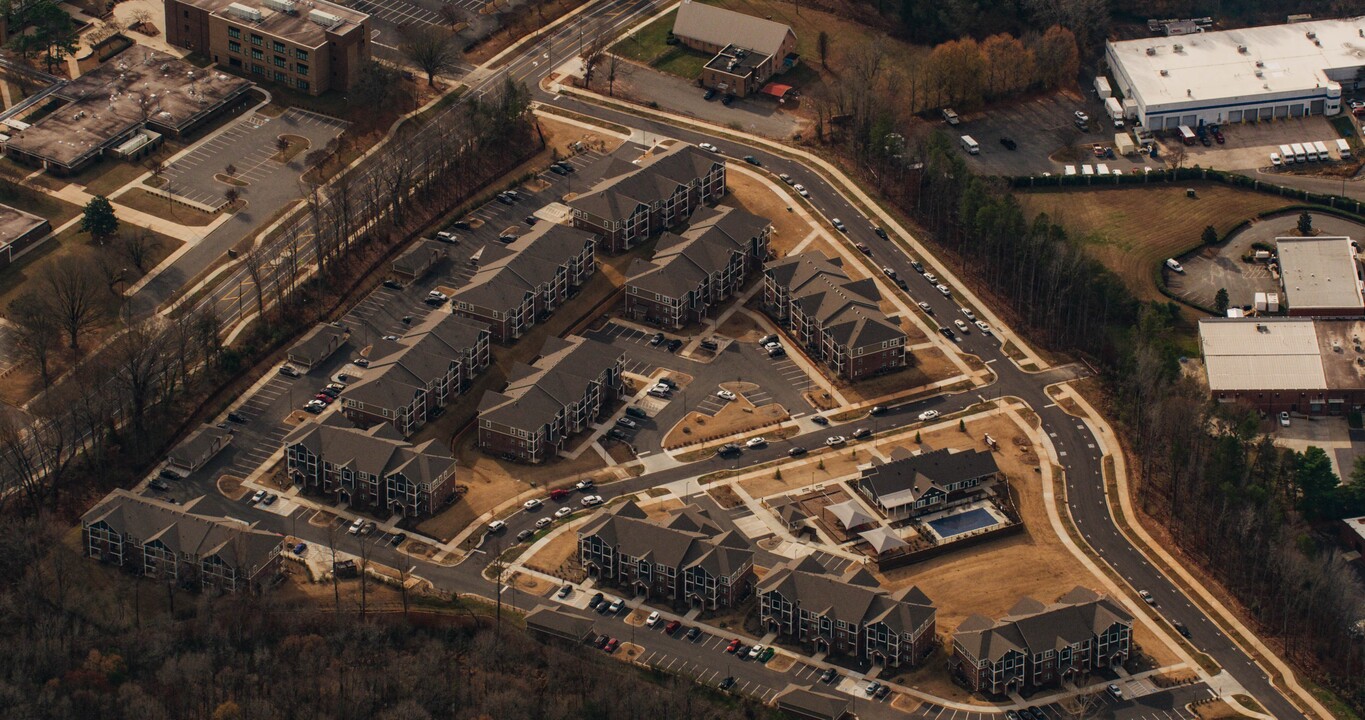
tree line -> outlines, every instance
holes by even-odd
[[[1259,624],[1259,632],[1358,709],[1365,708],[1365,645],[1355,623],[1365,618],[1365,593],[1337,547],[1335,519],[1365,513],[1365,460],[1356,464],[1346,482],[1340,483],[1325,452],[1318,447],[1297,452],[1278,447],[1262,429],[1265,419],[1241,406],[1212,403],[1206,389],[1185,374],[1175,337],[1180,313],[1172,303],[1138,303],[1118,277],[1085,254],[1077,240],[1043,214],[1027,219],[1013,195],[995,180],[971,175],[949,139],[937,133],[917,150],[926,160],[891,197],[930,231],[930,236],[986,294],[1000,298],[998,305],[1042,345],[1087,357],[1102,370],[1109,414],[1119,420],[1120,436],[1133,460],[1129,468],[1142,510],[1168,529],[1180,550],[1224,585]]]

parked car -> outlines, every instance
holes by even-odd
[[[542,506],[542,501],[538,498],[531,498],[523,503],[523,508],[527,511],[534,511]]]
[[[793,185],[794,188],[800,196],[809,198],[809,194],[805,187],[802,184],[798,183]]]
[[[650,340],[649,344],[652,346],[657,346],[664,342],[665,338],[664,334],[661,332],[657,332]]]
[[[575,485],[575,489],[581,491],[585,491],[593,489],[595,486],[595,481],[591,479],[579,480]]]
[[[1156,603],[1155,599],[1149,592],[1144,589],[1139,589],[1138,592],[1139,595],[1144,602],[1155,607]]]
[[[1110,682],[1106,689],[1108,693],[1116,699],[1122,699],[1123,695],[1122,691],[1118,685]]]
[[[726,389],[722,389],[717,391],[716,396],[727,401],[734,401],[737,397],[735,393]]]
[[[756,166],[762,166],[762,163],[758,159],[751,155],[747,155],[742,158],[747,163]]]
[[[543,517],[536,521],[535,527],[538,529],[542,529],[549,526],[553,523],[553,518],[547,517]]]
[[[567,506],[559,509],[554,512],[553,518],[560,519],[567,516],[573,512],[573,508]]]
[[[678,386],[677,382],[668,377],[660,377],[657,382],[658,384],[666,386],[671,390],[676,390]]]
[[[179,480],[183,479],[181,476],[168,468],[163,468],[158,472],[158,477],[171,480]]]
[[[710,143],[703,142],[698,145],[701,149],[711,152],[716,153],[720,152],[718,148],[714,145]]]
[[[787,174],[784,173],[779,175],[779,179],[783,182],[788,185],[794,185],[795,181]]]
[[[1012,139],[1008,137],[1001,137],[1000,143],[1009,150],[1013,151],[1017,149],[1017,143]]]
[[[636,406],[630,406],[626,408],[625,413],[629,416],[642,419],[646,419],[649,417],[647,411],[640,407]]]
[[[960,319],[955,319],[954,324],[960,332],[966,334],[968,331],[968,326],[966,322]]]
[[[589,609],[596,609],[598,605],[604,601],[604,595],[600,592],[596,592],[589,601],[588,606]]]
[[[435,239],[440,242],[447,244],[458,244],[458,237],[452,233],[445,231],[438,231],[435,235]]]
[[[278,500],[278,495],[274,493],[267,493],[262,502],[264,505],[269,506]]]
[[[1179,262],[1172,258],[1167,258],[1165,262],[1166,267],[1177,273],[1184,273],[1183,266]]]
[[[873,681],[865,686],[865,692],[868,696],[872,696],[880,689],[881,685],[878,681]]]
[[[364,526],[365,521],[361,518],[356,518],[348,528],[347,532],[352,535],[359,535]]]
[[[564,176],[568,175],[568,171],[562,167],[556,164],[549,166],[548,170],[560,176]]]
[[[862,439],[871,436],[872,433],[870,429],[864,428],[856,428],[852,434],[852,438],[857,439]]]
[[[884,415],[887,411],[887,407],[880,405],[876,405],[869,411],[869,415],[874,417]]]
[[[1185,638],[1190,638],[1191,636],[1189,629],[1184,624],[1179,621],[1173,621],[1172,624],[1176,631]]]
[[[394,290],[403,290],[403,285],[399,281],[391,279],[387,279],[382,282],[383,287]]]
[[[664,632],[669,635],[675,634],[681,627],[681,622],[675,619],[668,622],[664,628]]]
[[[713,100],[717,93],[716,89],[708,89],[704,94],[704,100],[709,101]]]
[[[629,418],[625,417],[616,419],[615,424],[621,427],[632,429],[634,429],[638,427],[637,423]]]
[[[725,691],[732,687],[736,684],[736,680],[734,676],[727,676],[720,682],[718,686],[720,690]]]
[[[794,446],[788,451],[789,457],[798,457],[806,454],[808,451],[807,449],[801,446]]]
[[[240,414],[234,411],[230,411],[227,415],[227,420],[232,423],[243,424],[247,422],[246,418]]]
[[[667,344],[667,348],[669,352],[674,353],[683,346],[683,341],[679,339],[671,339]]]
[[[619,598],[615,598],[609,607],[609,612],[613,614],[619,613],[624,607],[624,601]]]
[[[829,424],[828,418],[822,415],[815,415],[811,417],[811,421],[818,425],[825,426]]]
[[[1279,413],[1279,422],[1281,426],[1285,427],[1289,427],[1291,424],[1290,416],[1287,411],[1283,411]]]
[[[988,325],[982,321],[978,320],[974,323],[982,335],[991,335],[992,333]]]
[[[154,490],[161,492],[167,492],[170,488],[164,481],[158,478],[154,478],[149,483],[149,487]]]
[[[826,439],[826,446],[835,447],[846,443],[847,439],[841,435],[834,435],[836,436],[831,436]]]
[[[920,262],[916,261],[911,261],[911,266],[917,273],[924,274],[925,270],[923,266]]]
[[[745,442],[745,446],[749,448],[760,448],[767,445],[766,439],[760,436],[758,437],[751,438]]]
[[[302,373],[296,368],[291,365],[285,364],[279,369],[279,373],[288,377],[296,378],[301,377]]]
[[[560,589],[557,594],[557,598],[563,599],[567,597],[572,591],[574,587],[570,584],[564,584]]]
[[[619,644],[619,640],[615,638],[611,638],[608,642],[603,648],[604,651],[609,654],[614,652],[618,648]]]
[[[917,302],[918,306],[927,314],[931,315],[935,314],[932,308],[927,302]]]
[[[591,507],[602,504],[603,500],[600,495],[590,495],[583,498],[580,502],[583,507]]]
[[[839,218],[832,218],[831,223],[839,232],[847,233],[846,227],[843,223]]]
[[[1076,120],[1083,122],[1088,122],[1090,118],[1085,112],[1078,110],[1073,113]]]
[[[765,648],[766,647],[760,644],[754,644],[749,650],[746,656],[750,659],[757,659],[761,655]]]
[[[731,105],[734,101],[736,96],[732,94],[727,93],[723,97],[721,101],[723,106],[727,106]]]
[[[888,240],[889,238],[885,230],[878,226],[873,226],[872,231],[879,237],[884,240]]]
[[[489,523],[487,527],[489,533],[496,533],[505,530],[507,526],[506,522],[502,520],[494,520]]]
[[[650,613],[645,623],[647,627],[655,627],[661,619],[660,613],[656,611]]]
[[[950,289],[946,286],[942,284],[937,284],[935,287],[937,291],[941,294],[946,297],[950,297],[951,293]]]
[[[919,421],[927,421],[935,419],[940,416],[940,412],[936,410],[931,409],[921,412],[918,416]]]
[[[890,694],[891,690],[890,686],[883,684],[877,690],[874,694],[874,697],[879,700],[884,699]]]

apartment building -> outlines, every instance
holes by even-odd
[[[381,423],[366,430],[349,427],[334,415],[320,423],[308,422],[296,427],[283,441],[287,473],[295,484],[326,495],[342,503],[369,508],[380,513],[398,513],[408,517],[428,517],[455,497],[455,459],[436,451],[435,439],[414,446],[402,439],[390,425]]]
[[[688,229],[680,235],[666,232],[660,237],[653,260],[638,259],[628,268],[624,303],[626,316],[657,325],[676,329],[714,315],[721,304],[736,294],[767,258],[772,225],[767,219],[730,207],[704,208],[694,214]]]
[[[352,87],[363,64],[371,58],[369,15],[323,0],[165,0],[166,42],[203,55],[216,64],[259,81],[269,81],[315,96],[331,90],[346,91]]]
[[[873,664],[894,667],[913,665],[931,651],[935,642],[936,607],[915,585],[893,593],[883,590],[867,570],[857,565],[841,576],[834,576],[810,554],[798,560],[791,560],[775,566],[757,586],[761,622],[764,628],[796,641],[816,652],[849,655]]]
[[[538,359],[532,365],[518,364],[510,370],[508,386],[501,392],[486,392],[479,405],[478,426],[478,445],[484,452],[507,459],[531,463],[543,463],[564,448],[568,440],[600,419],[621,392],[624,352],[608,344],[576,336],[547,339]]]
[[[753,584],[753,553],[745,539],[732,531],[723,531],[705,510],[694,504],[679,509],[663,520],[651,520],[635,502],[630,501],[603,511],[578,531],[580,561],[590,576],[651,598],[667,600],[677,607],[698,607],[710,610],[733,606],[748,596]]]
[[[1127,661],[1132,648],[1132,617],[1116,602],[1087,588],[1077,587],[1049,606],[1032,598],[1024,597],[1001,619],[995,620],[979,615],[968,617],[955,631],[949,667],[954,677],[974,691],[995,695],[1054,685],[1088,674],[1100,668],[1121,666]]]
[[[430,314],[397,341],[377,340],[369,348],[369,367],[363,378],[345,390],[340,400],[343,414],[354,423],[365,428],[380,422],[390,424],[404,438],[422,427],[454,398],[467,389],[473,379],[488,366],[490,359],[490,332],[488,326],[439,310]]]
[[[853,382],[906,366],[906,336],[897,319],[883,315],[879,305],[881,295],[873,279],[852,280],[844,270],[838,258],[828,259],[818,253],[802,253],[770,263],[765,271],[765,308],[814,359],[822,361],[841,377]]]
[[[615,157],[607,159],[603,179],[588,191],[567,201],[573,213],[573,226],[599,234],[603,251],[621,253],[663,230],[682,223],[703,204],[713,204],[723,198],[727,191],[725,160],[689,144],[677,143],[666,149],[656,149],[636,163],[627,163]]]
[[[261,588],[278,569],[283,537],[253,527],[240,521],[197,514],[192,511],[201,498],[195,498],[181,505],[138,495],[119,488],[109,494],[81,517],[83,548],[86,555],[142,576],[168,581],[182,588],[202,590],[215,589],[227,592]]]
[[[465,287],[451,297],[452,312],[488,324],[495,342],[512,344],[578,292],[597,270],[593,252],[597,239],[591,234],[564,225],[541,223],[508,246],[485,246],[479,254],[480,267]]]
[[[873,460],[871,465],[863,470],[855,488],[891,520],[902,520],[930,513],[979,498],[991,490],[1001,473],[991,452],[967,451],[954,453],[946,448],[916,455],[904,448],[893,449],[889,461]]]

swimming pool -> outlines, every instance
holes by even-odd
[[[959,514],[932,520],[927,523],[941,538],[946,539],[958,535],[998,524],[997,520],[989,511],[978,507]]]

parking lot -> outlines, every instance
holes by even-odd
[[[648,397],[638,404],[649,414],[650,418],[632,418],[638,428],[618,428],[638,455],[658,451],[667,432],[690,411],[713,415],[728,403],[716,395],[721,383],[732,382],[756,383],[758,388],[744,392],[744,397],[756,406],[779,403],[792,415],[809,412],[810,407],[801,394],[813,384],[789,358],[769,358],[764,351],[751,343],[731,342],[707,363],[669,352],[666,341],[656,346],[650,343],[655,333],[613,321],[584,335],[625,350],[625,371],[649,377],[662,372],[684,373],[693,379],[668,399]],[[667,334],[666,339],[690,340]]]
[[[247,201],[276,197],[285,190],[290,198],[298,193],[295,185],[296,173],[281,172],[281,164],[271,159],[277,152],[277,139],[282,135],[297,135],[308,139],[310,149],[320,149],[346,129],[345,121],[297,109],[290,109],[277,118],[254,113],[243,118],[234,125],[202,142],[168,166],[160,176],[166,181],[163,189],[176,195],[217,209],[225,203],[224,192],[234,186]],[[229,185],[214,178],[224,173],[228,164],[237,168],[233,178],[247,184],[243,186]],[[301,172],[303,153],[299,153],[289,164]],[[268,214],[276,208],[253,207],[256,212]]]
[[[1328,119],[1322,116],[1282,118],[1252,123],[1223,124],[1220,128],[1226,142],[1222,144],[1215,143],[1207,147],[1199,143],[1185,148],[1185,165],[1237,170],[1252,170],[1271,166],[1269,154],[1278,151],[1281,144],[1302,143],[1306,141],[1324,141],[1331,149],[1335,158],[1335,142],[1339,135]],[[1169,139],[1164,142],[1168,148],[1179,142],[1179,139]],[[1308,167],[1314,169],[1326,163],[1310,163]]]
[[[969,135],[978,142],[981,151],[975,156],[963,155],[972,170],[980,173],[1003,175],[1025,175],[1049,172],[1056,174],[1064,163],[1052,161],[1051,156],[1059,150],[1071,144],[1112,143],[1114,130],[1106,124],[1102,106],[1092,98],[1084,101],[1070,94],[1056,93],[1009,105],[993,106],[986,110],[961,116],[958,126],[940,125],[951,136]],[[1075,127],[1073,112],[1083,110],[1092,117],[1091,130],[1083,133]],[[1003,137],[1011,138],[1017,145],[1016,150],[1009,150],[1000,143]],[[1138,166],[1142,164],[1124,159],[1120,164]]]

